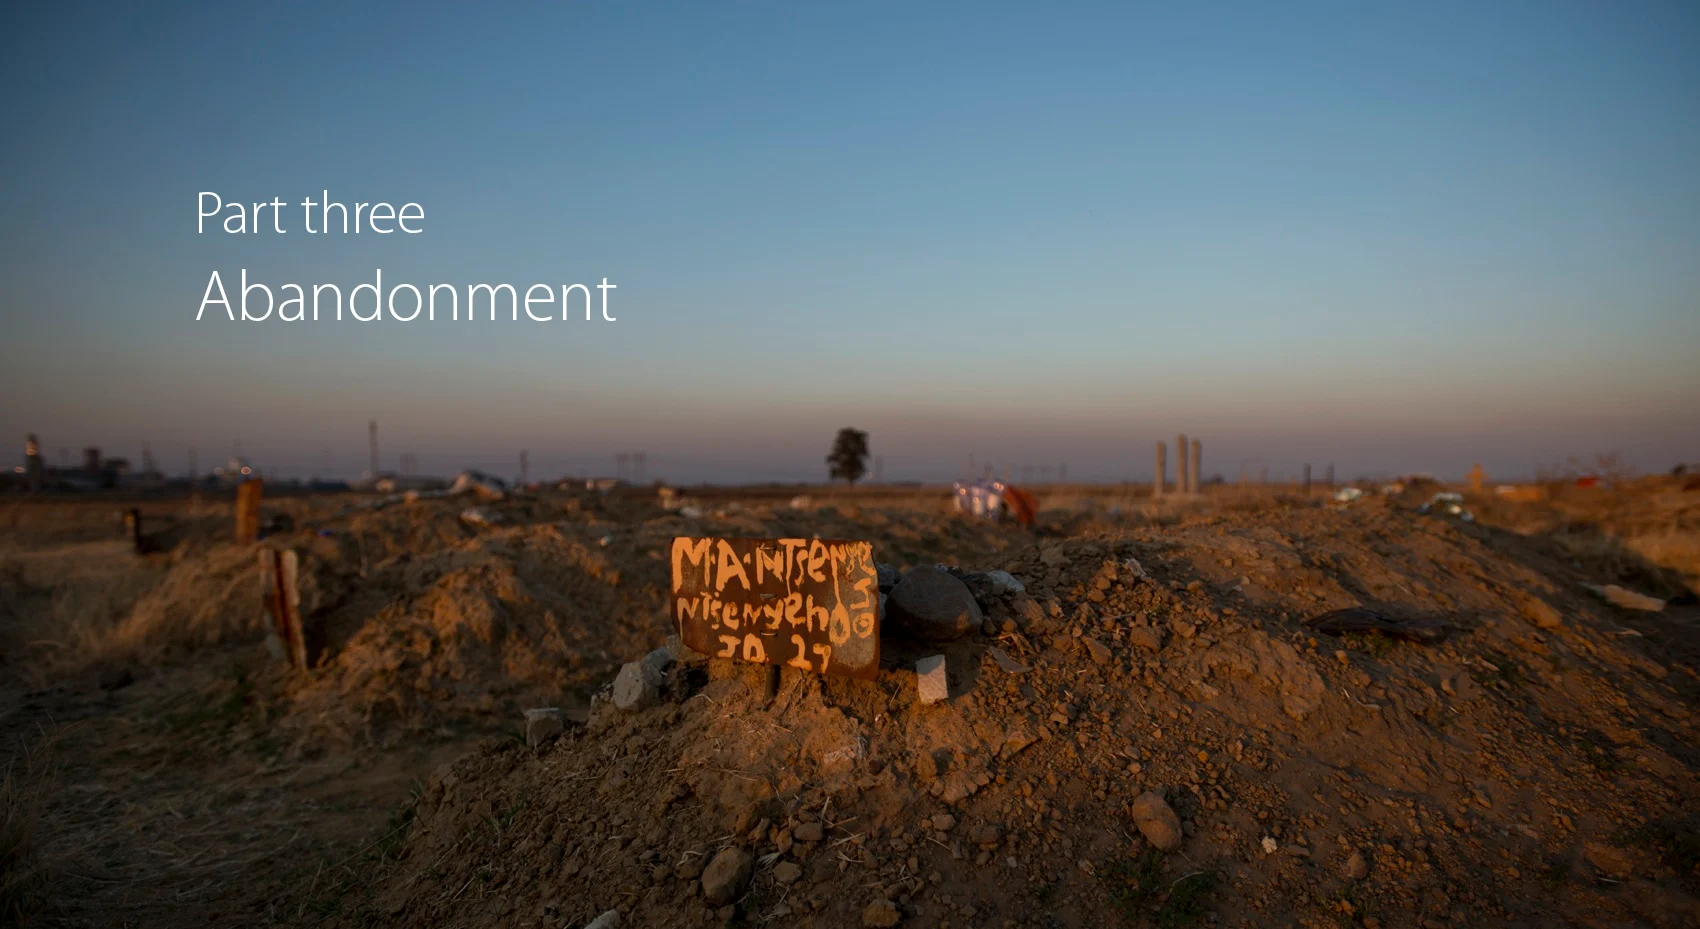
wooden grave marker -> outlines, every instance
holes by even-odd
[[[251,544],[257,541],[259,532],[259,506],[262,493],[263,480],[256,478],[237,484],[235,511],[235,539],[238,544]]]
[[[672,542],[670,608],[684,644],[710,656],[860,678],[874,678],[879,664],[878,582],[870,542],[815,539],[677,538]]]

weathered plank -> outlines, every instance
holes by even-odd
[[[669,604],[684,644],[713,656],[869,679],[877,673],[879,658],[878,584],[869,541],[804,539],[697,538],[675,537],[671,549],[672,586]]]

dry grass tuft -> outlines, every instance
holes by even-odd
[[[31,774],[27,758],[22,772],[15,766],[0,779],[0,927],[20,924],[26,916],[39,910],[45,898],[46,870],[40,859],[36,838],[41,812],[41,793],[45,780]]]
[[[213,645],[261,632],[262,616],[255,593],[257,569],[252,549],[224,545],[189,557],[141,560],[102,542],[39,553],[10,553],[0,557],[0,614],[13,620],[0,630],[0,651],[28,657],[17,664],[17,673],[33,677],[37,686],[54,673],[73,672],[104,665],[154,661],[170,652]]]

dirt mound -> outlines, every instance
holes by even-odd
[[[627,659],[659,644],[670,630],[662,597],[668,581],[662,555],[675,535],[878,534],[887,540],[882,557],[905,562],[918,552],[981,553],[1009,544],[1010,533],[990,527],[943,523],[928,514],[833,508],[805,511],[787,507],[726,505],[692,516],[662,510],[651,502],[576,496],[544,500],[518,498],[486,509],[487,523],[463,521],[464,501],[423,500],[302,521],[299,530],[267,541],[303,551],[303,611],[326,629],[326,647],[321,665],[288,685],[285,725],[301,730],[309,742],[331,735],[355,741],[389,740],[446,722],[471,721],[507,728],[524,707],[543,705],[585,709],[590,695]]]
[[[891,641],[874,682],[786,674],[770,702],[759,669],[716,662],[673,666],[662,706],[629,715],[599,701],[586,722],[535,752],[512,740],[495,742],[430,777],[395,861],[374,866],[344,908],[347,924],[580,926],[610,908],[640,927],[715,922],[810,926],[1046,926],[1264,924],[1399,926],[1578,923],[1695,924],[1700,890],[1694,666],[1681,652],[1642,645],[1694,617],[1627,618],[1577,592],[1567,565],[1526,550],[1507,534],[1374,502],[1340,512],[1305,506],[1029,545],[987,545],[971,567],[1009,569],[1027,588],[987,599],[988,633],[949,646],[951,699],[921,706],[910,661],[930,649]],[[1447,622],[1455,631],[1439,644],[1423,645],[1367,634],[1336,639],[1307,630],[1302,619],[1356,604],[1390,617]],[[1135,798],[1157,795],[1181,826],[1176,848],[1149,815],[1135,822]],[[481,590],[503,590],[503,576],[477,575]]]

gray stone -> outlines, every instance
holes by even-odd
[[[647,669],[653,672],[656,679],[663,679],[667,668],[675,662],[675,653],[669,648],[663,647],[654,650],[647,654],[641,661]]]
[[[995,593],[1000,594],[1012,593],[1025,591],[1025,585],[1008,572],[1001,570],[992,570],[984,573],[993,583]]]
[[[966,584],[937,567],[919,567],[907,573],[893,589],[889,598],[888,628],[896,634],[925,640],[938,641],[958,638],[980,628],[985,617]]]
[[[789,885],[795,882],[801,877],[803,870],[801,866],[795,862],[784,861],[776,865],[773,872],[775,880],[782,885]]]
[[[529,709],[525,711],[525,734],[527,745],[534,748],[561,734],[564,728],[560,708],[549,707]]]
[[[1172,850],[1181,844],[1183,834],[1179,818],[1161,796],[1149,791],[1142,794],[1133,802],[1132,815],[1140,831],[1151,844],[1161,850]]]
[[[712,859],[704,870],[701,877],[703,896],[709,904],[718,907],[730,904],[739,896],[753,873],[754,859],[747,851],[737,847],[729,847],[721,851]]]
[[[685,665],[701,663],[709,660],[710,656],[704,653],[696,651],[683,643],[678,634],[668,635],[664,648],[671,654],[674,661]]]
[[[620,925],[621,915],[618,910],[610,910],[601,914],[583,928],[586,929],[615,929]]]
[[[627,711],[637,711],[657,705],[660,701],[660,675],[653,668],[642,662],[629,662],[622,667],[613,684],[613,699],[617,708]]]
[[[918,687],[920,701],[924,704],[936,703],[947,699],[949,695],[946,671],[946,658],[941,654],[920,659],[916,664]]]
[[[959,580],[966,586],[970,593],[983,610],[989,610],[992,604],[998,600],[994,582],[984,572],[968,573],[949,571],[951,575]]]
[[[876,570],[877,585],[880,592],[887,593],[898,584],[902,575],[894,565],[882,563],[876,563]]]

